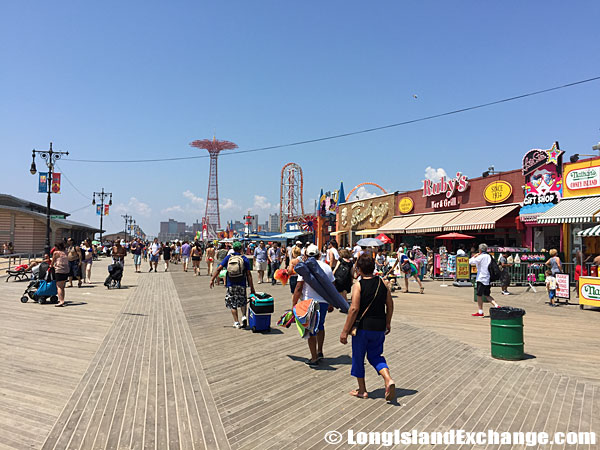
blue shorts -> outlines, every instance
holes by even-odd
[[[364,360],[366,355],[368,361],[378,373],[383,369],[388,367],[385,359],[382,355],[385,338],[385,331],[375,331],[358,329],[356,336],[352,337],[352,362],[351,375],[358,378],[365,378],[365,373]]]
[[[320,319],[319,321],[317,330],[319,331],[324,330],[324,324],[327,313],[328,312],[329,304],[325,303],[319,303],[320,307]],[[310,336],[315,336],[316,334],[311,333]]]
[[[556,290],[551,289],[551,290],[548,291],[549,299],[552,300],[556,297]]]
[[[159,258],[159,256],[157,255],[151,255],[150,258],[150,262],[158,262]]]
[[[136,254],[133,255],[134,265],[141,265],[141,253],[140,255]]]

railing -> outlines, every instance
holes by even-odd
[[[9,270],[17,266],[22,264],[26,264],[31,265],[32,260],[39,259],[43,259],[43,253],[15,253],[11,254],[5,255],[0,255],[0,276],[6,275],[6,270]]]

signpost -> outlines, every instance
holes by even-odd
[[[569,274],[564,274],[560,273],[555,275],[557,282],[556,297],[566,299],[567,304],[570,298],[570,278]]]

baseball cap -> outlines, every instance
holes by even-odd
[[[232,246],[234,250],[240,250],[242,248],[242,244],[241,243],[236,241],[237,242],[234,242]]]
[[[319,255],[319,250],[317,246],[313,244],[311,244],[307,247],[306,252],[306,254],[307,256],[312,257]]]
[[[300,240],[296,241],[296,245],[302,245],[302,241],[298,241]]]

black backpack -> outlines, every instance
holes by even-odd
[[[494,258],[490,255],[490,262],[488,266],[488,271],[490,275],[490,282],[499,281],[502,275],[502,271]]]
[[[339,289],[343,289],[348,283],[352,275],[351,272],[352,264],[340,259],[339,264],[334,273],[335,280],[334,281],[335,286]]]

